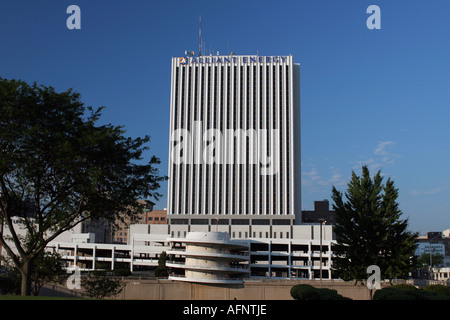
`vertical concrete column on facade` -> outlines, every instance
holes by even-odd
[[[272,276],[271,268],[272,262],[272,250],[271,246],[272,244],[272,240],[270,240],[268,246],[268,265],[269,263],[268,272],[269,278],[273,277]]]
[[[94,244],[93,250],[93,254],[92,258],[93,258],[92,266],[92,270],[95,270],[96,268],[96,250],[97,246],[95,245]]]
[[[331,241],[328,246],[328,273],[329,277],[328,277],[330,281],[332,279],[331,272],[332,272],[331,267],[332,260],[331,259],[331,249],[332,251],[331,245]]]
[[[133,272],[134,253],[134,236],[132,236],[131,239],[131,243],[130,260],[130,272]]]
[[[312,244],[310,241],[308,244],[308,265],[309,279],[311,279],[313,278],[312,263]]]
[[[112,247],[111,256],[111,270],[114,270],[115,258],[115,246]]]
[[[287,277],[291,278],[291,272],[292,264],[291,260],[292,254],[292,241],[289,241],[288,244],[288,272],[289,276]]]
[[[74,249],[74,267],[77,267],[78,255],[78,246],[79,245],[75,244]]]

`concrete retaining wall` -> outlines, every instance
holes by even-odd
[[[320,280],[253,280],[245,281],[243,285],[210,285],[195,283],[180,282],[164,279],[135,279],[123,278],[126,285],[123,291],[114,299],[155,300],[266,300],[293,300],[289,292],[293,286],[299,284],[308,284],[316,287],[320,287]],[[366,286],[359,285],[354,285],[354,282],[346,282],[338,280],[322,280],[322,287],[337,290],[338,293],[354,300],[370,300],[369,291]],[[82,297],[82,290],[68,290],[67,288],[55,285],[51,285],[41,289],[41,295],[50,296]]]
[[[290,293],[292,286],[299,284],[309,284],[320,288],[320,281],[302,280],[265,280],[247,281],[242,285],[210,285],[194,283],[189,283],[166,280],[136,280],[132,281],[127,281],[127,285],[117,299],[124,299],[170,300],[231,300],[235,299],[242,300],[292,300]],[[335,280],[322,280],[322,287],[337,290],[338,293],[354,300],[370,300],[368,288],[359,284]]]

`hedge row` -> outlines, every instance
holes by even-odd
[[[292,297],[297,300],[352,300],[349,298],[341,296],[343,295],[338,294],[336,290],[325,288],[317,288],[310,285],[304,284],[300,284],[292,287],[290,292]]]
[[[450,300],[450,287],[445,285],[430,285],[421,289],[416,288],[414,285],[406,284],[401,284],[399,285],[395,285],[378,290],[374,292],[373,300]],[[338,294],[336,290],[325,288],[318,288],[305,284],[300,284],[292,287],[290,292],[292,297],[297,300],[352,300],[339,294]]]
[[[404,285],[396,285],[384,288],[376,291],[373,297],[373,300],[450,300],[450,287],[443,285],[430,285],[421,289],[416,288],[414,285],[402,284]]]

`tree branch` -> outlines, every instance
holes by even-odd
[[[69,230],[73,228],[81,222],[88,219],[92,216],[89,214],[82,218],[77,219],[83,211],[82,203],[84,199],[84,197],[82,194],[79,205],[77,210],[70,214],[63,224],[59,226],[58,230],[45,239],[42,235],[42,241],[39,246],[35,246],[34,251],[32,257],[37,256],[41,251],[45,249],[46,246],[58,236],[64,232]]]
[[[24,251],[20,241],[14,228],[11,217],[9,213],[8,202],[9,198],[9,194],[5,182],[3,174],[0,180],[2,191],[2,195],[5,199],[5,204],[2,203],[2,209],[4,218],[2,222],[2,229],[3,229],[3,222],[6,221],[14,243],[21,257],[25,256],[25,251]],[[9,246],[4,239],[3,230],[2,231],[1,240],[3,245],[4,245],[6,250],[13,260],[17,267],[20,267],[20,262],[16,255]]]

